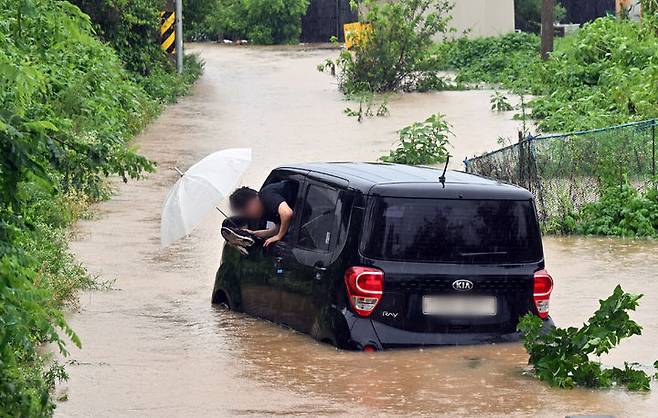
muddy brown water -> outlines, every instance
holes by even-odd
[[[436,112],[446,113],[455,130],[454,153],[458,158],[495,148],[498,135],[514,136],[518,125],[509,115],[489,112],[489,92],[480,91],[415,94],[391,97],[391,117],[367,119],[361,125],[341,113],[346,105],[330,76],[316,72],[315,65],[336,51],[293,48],[246,48],[199,45],[193,47],[206,60],[206,72],[191,95],[169,109],[136,140],[143,153],[158,162],[160,168],[145,181],[118,184],[115,198],[98,206],[96,219],[79,223],[73,249],[93,274],[115,281],[111,290],[83,293],[80,312],[69,316],[84,345],[67,359],[70,380],[57,388],[58,396],[69,399],[58,404],[57,416],[152,416],[303,415],[564,416],[568,414],[603,413],[621,416],[656,416],[658,394],[634,394],[621,390],[556,390],[527,375],[527,356],[519,344],[401,350],[370,354],[340,351],[287,329],[240,314],[216,310],[208,301],[221,250],[217,229],[221,219],[214,214],[188,238],[164,250],[159,248],[159,212],[164,195],[177,178],[173,165],[185,168],[211,151],[244,145],[254,148],[254,162],[243,182],[258,186],[272,168],[283,163],[328,160],[374,160],[389,149],[398,128]],[[580,325],[597,306],[597,298],[607,297],[618,282],[627,290],[646,294],[634,316],[644,327],[644,335],[626,341],[603,361],[614,366],[628,359],[648,365],[658,358],[658,296],[654,263],[658,258],[658,242],[611,239],[549,237],[544,239],[547,265],[557,281],[551,311],[558,325]]]

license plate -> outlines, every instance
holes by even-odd
[[[454,296],[423,296],[422,305],[423,314],[427,315],[446,316],[495,316],[497,312],[497,307],[496,298],[492,296],[474,296],[470,297]]]

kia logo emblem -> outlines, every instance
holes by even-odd
[[[453,282],[452,285],[453,288],[458,291],[468,291],[472,289],[473,289],[474,285],[470,280],[462,279]]]

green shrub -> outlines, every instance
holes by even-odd
[[[463,82],[501,84],[508,87],[529,71],[527,66],[539,61],[539,37],[533,34],[525,33],[511,33],[493,37],[469,38],[463,37],[450,41],[437,44],[434,52],[439,58],[440,69],[457,69],[457,80]]]
[[[497,91],[490,97],[491,111],[502,112],[509,111],[513,110],[513,106],[509,103],[509,99],[504,95]]]
[[[600,307],[582,328],[571,327],[566,329],[554,327],[544,334],[541,333],[543,322],[539,317],[529,314],[523,317],[518,326],[522,334],[522,341],[529,355],[529,364],[533,365],[535,373],[539,379],[547,382],[552,386],[567,388],[579,386],[607,388],[616,385],[624,385],[630,390],[649,390],[651,378],[645,371],[634,368],[632,364],[625,363],[624,369],[616,368],[606,369],[598,362],[589,360],[590,355],[600,356],[607,353],[623,339],[641,334],[642,327],[629,318],[628,311],[635,310],[642,295],[635,295],[624,292],[618,285],[612,295],[605,300],[599,301]]]
[[[445,116],[440,114],[434,114],[428,118],[423,122],[416,122],[411,125],[404,128],[399,132],[399,145],[386,156],[379,157],[381,161],[412,165],[428,165],[446,161],[449,155],[447,148],[449,144],[448,136],[452,134],[450,130],[450,125],[444,120]]]
[[[372,26],[362,38],[351,49],[342,51],[338,59],[329,65],[337,73],[340,89],[349,94],[366,91],[371,92],[382,92],[400,90],[425,90],[446,88],[446,82],[436,74],[436,60],[431,51],[434,35],[448,32],[449,13],[453,6],[448,1],[436,0],[405,0],[381,4],[370,0],[364,0],[363,5],[369,10],[362,20]],[[324,69],[328,67],[326,63],[319,68]]]
[[[580,212],[575,228],[576,232],[583,234],[624,236],[635,237],[658,237],[658,193],[655,186],[643,192],[638,191],[626,180],[621,184],[609,184],[603,187],[599,200],[584,206]]]
[[[640,23],[610,17],[598,19],[566,39],[560,47],[535,75],[532,89],[541,96],[531,103],[533,118],[540,120],[539,128],[546,131],[565,131],[594,128],[656,117],[658,113],[658,65],[657,55],[658,35],[654,20],[645,19]]]

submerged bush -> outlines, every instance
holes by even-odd
[[[449,142],[448,138],[452,133],[450,130],[450,125],[444,120],[445,116],[440,114],[434,114],[428,118],[423,122],[416,122],[400,130],[399,135],[399,145],[387,155],[379,159],[386,162],[414,165],[428,165],[446,161],[449,156],[448,150]]]
[[[351,50],[343,50],[336,62],[322,64],[318,69],[333,68],[342,90],[349,94],[366,91],[371,92],[382,92],[400,90],[428,90],[447,87],[445,81],[436,74],[436,59],[431,53],[434,37],[439,34],[448,32],[449,13],[452,8],[451,2],[439,0],[405,0],[381,4],[370,0],[361,2],[368,10],[362,21],[368,24],[366,32],[359,36]]]

